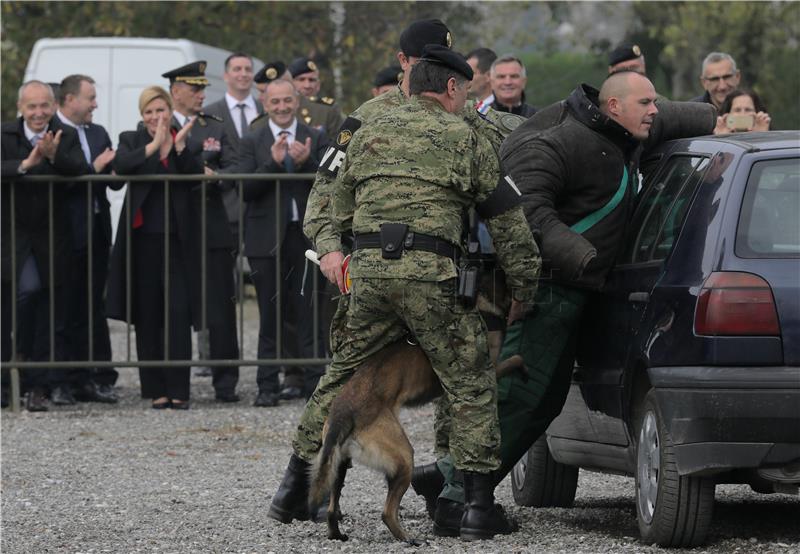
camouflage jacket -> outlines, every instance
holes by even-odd
[[[319,257],[334,251],[342,250],[340,235],[333,228],[330,218],[330,195],[335,179],[335,171],[318,171],[308,202],[303,229],[306,235],[313,244]],[[512,114],[500,113],[490,109],[484,117],[474,109],[474,102],[469,102],[460,114],[466,123],[491,143],[497,153],[499,152],[502,141],[526,119]],[[364,103],[347,118],[347,124],[355,120],[365,124],[392,107],[409,102],[399,85],[393,89]],[[330,155],[324,160],[329,165],[337,148],[344,152],[347,145],[337,145],[339,136],[332,138],[333,145],[329,151]]]
[[[490,141],[465,122],[462,114],[449,114],[434,98],[416,96],[405,103],[388,109],[365,124],[351,137],[348,153],[332,191],[331,214],[335,230],[339,232],[370,233],[378,232],[382,223],[407,223],[410,231],[440,238],[455,244],[461,241],[464,213],[474,205],[484,202],[501,182],[506,187],[495,148]],[[538,250],[519,203],[487,219],[487,223],[495,242],[500,264],[505,271],[515,299],[528,301],[533,293],[539,265]],[[433,253],[419,250],[406,251],[399,260],[383,260],[380,249],[368,248],[355,251],[350,267],[353,278],[400,278],[427,281],[438,281],[456,277],[454,260]]]

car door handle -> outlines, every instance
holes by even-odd
[[[628,299],[630,302],[643,303],[648,303],[651,295],[647,292],[633,292],[629,294]]]

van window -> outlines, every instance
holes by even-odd
[[[757,162],[753,165],[748,180],[738,223],[735,247],[736,255],[743,258],[800,258],[800,158],[769,160]]]
[[[628,258],[629,262],[637,263],[663,260],[668,255],[679,232],[696,186],[701,180],[709,164],[709,159],[705,157],[678,155],[667,160],[665,170],[658,173],[656,183],[645,183],[644,196],[638,209],[636,220],[640,223]]]

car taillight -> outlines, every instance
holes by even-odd
[[[770,286],[762,277],[753,274],[736,272],[714,272],[704,282],[697,301],[694,326],[697,335],[762,335],[775,336],[781,334],[773,296]]]

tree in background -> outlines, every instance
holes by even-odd
[[[676,99],[688,99],[703,92],[699,82],[702,60],[711,51],[722,51],[731,54],[742,72],[744,86],[753,87],[765,102],[772,116],[773,129],[800,128],[800,73],[797,62],[800,37],[800,4],[793,2],[674,2],[664,3],[634,2],[634,8],[645,34],[663,46],[658,60],[671,77],[669,96]],[[648,69],[651,60],[648,54]]]
[[[39,38],[108,36],[135,37],[184,38],[232,51],[245,51],[265,61],[282,59],[287,62],[298,56],[307,55],[317,59],[321,69],[324,95],[335,95],[346,114],[370,97],[370,84],[377,71],[393,62],[402,29],[414,19],[438,17],[446,21],[454,36],[454,47],[465,51],[478,40],[473,23],[478,19],[474,5],[458,2],[436,3],[395,2],[27,2],[2,2],[2,114],[4,121],[15,116],[16,92],[23,79],[26,64],[34,44]]]
[[[324,94],[334,96],[346,113],[368,98],[371,79],[378,70],[393,62],[401,30],[414,19],[436,17],[445,21],[454,33],[454,48],[464,53],[478,46],[488,46],[501,54],[513,49],[525,61],[529,74],[527,98],[538,107],[567,96],[579,82],[600,86],[609,50],[626,38],[640,43],[646,53],[648,72],[659,93],[674,99],[689,99],[702,91],[698,81],[701,61],[710,50],[729,51],[741,66],[745,85],[754,87],[766,102],[776,128],[800,128],[800,74],[797,64],[800,35],[800,2],[614,2],[590,3],[542,2],[148,2],[27,2],[3,1],[2,5],[2,98],[3,120],[15,117],[16,91],[35,40],[47,37],[112,36],[185,38],[226,49],[247,51],[265,61],[281,59],[287,62],[300,55],[314,56],[320,63]]]

